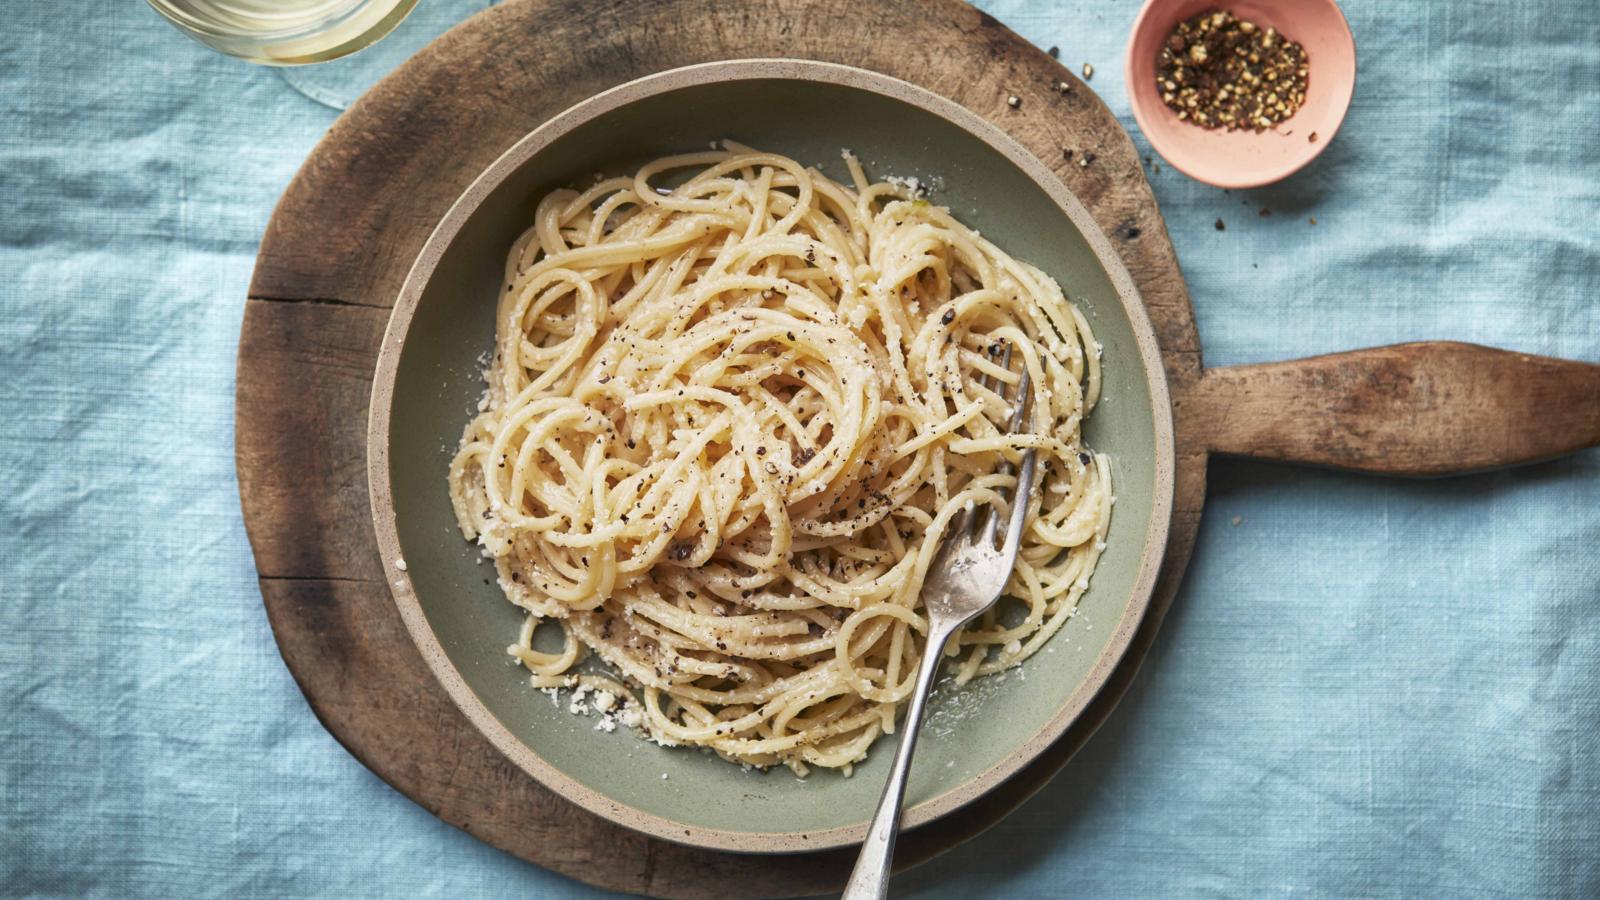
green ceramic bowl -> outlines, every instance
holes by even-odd
[[[447,493],[446,467],[482,390],[479,356],[492,346],[494,312],[506,254],[544,192],[724,138],[787,154],[844,180],[840,149],[852,148],[874,174],[937,178],[936,201],[1014,255],[1045,268],[1085,312],[1104,347],[1105,395],[1086,427],[1087,441],[1112,457],[1117,501],[1107,549],[1075,619],[1022,667],[958,690],[943,687],[924,729],[907,795],[907,828],[949,813],[997,785],[1041,752],[1080,713],[1119,661],[1147,605],[1164,545],[1171,508],[1173,454],[1169,399],[1155,338],[1131,279],[1086,210],[1042,164],[1000,131],[957,105],[903,82],[850,67],[792,60],[755,60],[707,64],[667,72],[614,88],[562,113],[520,141],[478,178],[440,222],[403,286],[384,340],[372,397],[368,461],[376,530],[397,604],[423,656],[468,719],[525,772],[589,811],[660,838],[712,848],[754,852],[818,850],[859,841],[876,804],[891,754],[886,737],[849,779],[825,770],[801,781],[785,770],[745,771],[711,754],[644,743],[629,732],[603,733],[534,690],[504,651],[522,616],[487,579],[491,571],[456,530]]]

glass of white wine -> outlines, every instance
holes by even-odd
[[[411,11],[419,0],[148,0],[151,6],[189,36],[218,51],[260,64],[286,66],[323,62],[353,53],[388,35]]]

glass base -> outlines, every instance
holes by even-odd
[[[403,63],[428,43],[462,20],[493,5],[492,0],[426,0],[384,40],[346,57],[312,66],[300,66],[280,69],[280,76],[296,90],[313,101],[338,110],[346,109],[375,83]]]
[[[362,0],[346,7],[329,10],[321,6],[289,6],[277,9],[250,3],[228,3],[217,0],[148,0],[149,5],[185,34],[216,51],[259,64],[273,66],[292,66],[323,62],[352,54],[384,38],[409,16],[419,0]]]

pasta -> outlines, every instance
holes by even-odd
[[[965,505],[999,500],[1012,481],[998,462],[1036,448],[1041,476],[1003,607],[972,622],[943,649],[959,683],[1014,666],[1038,650],[1073,613],[1104,547],[1112,505],[1109,463],[1083,446],[1080,429],[1100,390],[1099,350],[1085,319],[1047,274],[1006,254],[900,179],[872,182],[848,152],[849,185],[788,158],[728,143],[715,150],[659,159],[628,175],[546,195],[508,257],[485,393],[447,476],[460,528],[495,563],[504,595],[528,615],[509,652],[543,689],[583,684],[661,744],[702,746],[747,765],[852,769],[880,734],[893,731],[925,646],[919,589],[947,522]],[[1024,366],[1031,376],[1031,426],[1014,435],[1004,426],[1012,405],[987,384],[1016,385]],[[535,650],[534,633],[551,622],[564,629],[562,650]],[[574,673],[592,651],[621,679]]]

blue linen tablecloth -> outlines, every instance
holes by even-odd
[[[284,74],[222,58],[181,37],[141,3],[7,2],[0,51],[0,595],[0,891],[11,895],[178,896],[590,896],[596,892],[495,851],[431,817],[369,774],[318,725],[279,659],[259,601],[236,495],[231,446],[235,343],[255,247],[277,195],[353,91],[333,70]],[[1210,496],[1188,580],[1136,685],[1103,732],[1049,788],[988,834],[895,882],[897,894],[937,896],[1600,896],[1600,452],[1513,471],[1423,484],[1226,461],[1211,466]],[[1528,2],[1345,3],[1360,51],[1361,79],[1346,126],[1316,166],[1276,188],[1224,194],[1159,165],[1150,174],[1192,290],[1209,363],[1259,362],[1420,338],[1450,338],[1600,362],[1600,16],[1591,0]],[[1093,86],[1133,130],[1119,72],[1134,2],[993,0],[979,5],[1074,67],[1094,63]],[[486,4],[430,0],[385,53]]]

